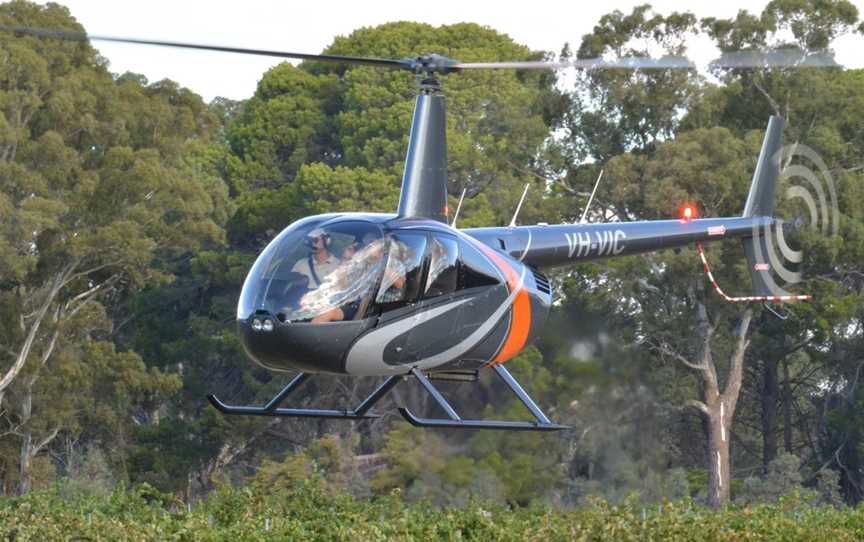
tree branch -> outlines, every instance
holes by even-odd
[[[699,411],[702,415],[706,416],[706,417],[710,415],[707,405],[703,401],[693,399],[685,401],[684,406],[693,408]]]
[[[115,274],[104,281],[74,297],[69,301],[67,307],[72,307],[73,303],[78,303],[69,311],[69,316],[73,316],[105,288],[118,281],[121,276],[120,274]]]
[[[774,112],[777,116],[782,116],[781,109],[778,103],[764,88],[759,82],[757,78],[754,78],[753,81],[754,85],[759,91],[768,101],[772,108]]]
[[[40,365],[45,365],[47,361],[53,352],[55,348],[59,335],[59,329],[55,329],[49,342],[48,346],[42,354],[40,362]]]
[[[123,260],[118,260],[98,265],[89,269],[75,273],[69,276],[63,283],[61,287],[66,285],[78,278],[86,276],[100,270],[104,269],[108,267],[119,265]],[[75,264],[77,265],[80,261]]]
[[[36,315],[36,320],[30,325],[30,329],[21,348],[18,353],[17,359],[0,380],[0,398],[1,400],[5,391],[17,377],[23,368],[28,358],[39,329],[51,305],[57,296],[61,288],[66,275],[71,270],[68,265],[62,272],[55,276],[53,283]]]
[[[664,343],[658,343],[651,346],[654,350],[658,351],[663,355],[671,357],[677,360],[689,368],[699,371],[703,371],[707,369],[705,365],[694,363],[690,361],[686,358],[673,350],[667,345]]]
[[[31,456],[34,456],[38,454],[41,449],[54,440],[59,433],[60,429],[59,425],[54,428],[50,434],[32,448]]]
[[[742,382],[743,370],[745,354],[750,342],[747,337],[747,335],[752,317],[752,310],[747,308],[742,316],[736,334],[735,348],[731,357],[731,365],[729,374],[726,385],[726,389],[723,393],[723,399],[730,411],[729,416],[730,420],[734,412],[734,408],[737,402]]]

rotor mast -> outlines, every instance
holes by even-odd
[[[425,218],[447,223],[447,184],[446,101],[435,73],[441,70],[440,63],[450,60],[434,55],[418,58],[418,76],[423,77],[416,100],[402,182],[398,213],[399,218]]]

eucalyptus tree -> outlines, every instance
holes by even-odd
[[[8,429],[3,434],[4,449],[12,439],[20,442],[19,458],[4,454],[4,462],[17,463],[19,492],[28,490],[31,460],[63,433],[94,429],[84,422],[91,417],[121,416],[113,428],[128,428],[132,405],[153,407],[158,397],[177,389],[177,377],[147,368],[134,353],[116,352],[106,338],[110,336],[112,310],[125,295],[146,285],[170,281],[169,261],[204,244],[221,244],[229,205],[223,180],[197,171],[188,163],[194,140],[205,140],[216,123],[198,96],[167,81],[145,86],[135,77],[112,78],[104,61],[88,43],[18,36],[5,32],[0,37],[0,51],[9,60],[0,64],[0,281],[1,326],[0,335],[0,412]],[[55,4],[43,6],[17,1],[0,6],[2,24],[82,30],[65,8]],[[115,381],[106,387],[107,375],[114,375]]]

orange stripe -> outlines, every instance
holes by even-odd
[[[531,307],[530,296],[524,288],[520,288],[511,307],[512,315],[508,332],[502,348],[488,365],[492,365],[505,362],[514,357],[523,349],[529,337],[531,322]],[[505,275],[511,294],[519,285],[519,276],[511,266],[493,250],[481,243],[476,243],[481,249]]]
[[[501,363],[511,359],[521,352],[525,345],[529,336],[531,319],[531,307],[530,296],[523,288],[517,294],[512,307],[513,314],[507,339],[496,357],[492,360],[491,364]]]

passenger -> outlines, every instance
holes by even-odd
[[[359,240],[356,240],[351,243],[345,246],[343,250],[341,258],[341,262],[343,265],[351,261],[351,260],[356,254],[361,244]]]
[[[406,293],[405,289],[408,263],[411,259],[411,249],[402,242],[393,238],[390,245],[389,255],[387,264],[377,298],[378,303],[389,303],[403,301]]]
[[[306,258],[302,258],[296,263],[292,269],[293,272],[301,273],[309,278],[309,287],[313,289],[317,288],[323,283],[325,278],[337,268],[340,262],[337,259],[329,250],[330,236],[325,232],[320,229],[316,228],[307,235],[306,242],[307,246],[310,250]]]
[[[335,321],[349,320],[354,318],[357,313],[360,306],[360,299],[355,299],[341,307],[332,308],[310,320],[314,323],[323,323]],[[349,273],[351,265],[356,266],[359,262],[352,261],[360,249],[364,244],[361,239],[356,239],[343,248],[342,255],[340,262],[340,267],[343,273],[340,277],[343,282],[351,280],[356,273]],[[360,271],[369,271],[365,269],[360,269]],[[343,287],[348,285],[344,283]],[[365,268],[367,266],[359,266]]]

